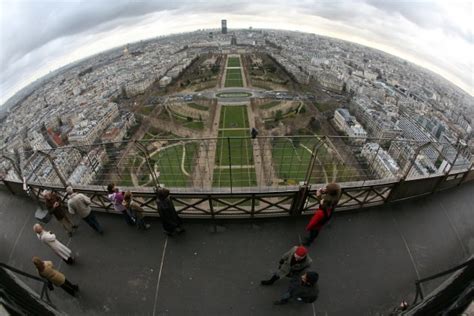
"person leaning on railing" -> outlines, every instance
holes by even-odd
[[[68,205],[68,209],[69,213],[73,214],[77,214],[93,229],[102,235],[104,232],[102,227],[92,212],[90,205],[91,205],[91,201],[88,197],[81,193],[74,192],[73,188],[69,185],[66,189],[66,191],[69,196]]]
[[[337,205],[341,196],[341,187],[336,183],[329,183],[325,188],[321,188],[316,191],[316,198],[319,202],[319,206],[310,221],[306,227],[306,231],[310,234],[305,238],[303,245],[308,246],[314,241],[325,224],[331,219],[333,212]]]
[[[171,193],[168,189],[159,187],[156,192],[157,199],[156,200],[158,210],[162,224],[166,234],[169,236],[173,236],[178,233],[181,233],[185,231],[182,227],[182,223],[181,219],[178,215],[175,208],[173,203],[169,195]]]
[[[128,211],[127,212],[127,208],[123,205],[124,197],[125,192],[120,192],[119,188],[115,186],[115,184],[114,183],[110,183],[107,187],[108,194],[108,198],[111,202],[112,203],[115,210],[116,211],[122,213],[127,224],[131,225],[135,225],[135,222]]]
[[[70,237],[72,236],[73,230],[79,226],[73,224],[69,216],[64,208],[63,204],[61,199],[56,192],[52,191],[46,191],[42,194],[45,200],[45,204],[48,211],[50,213],[55,217],[58,222],[60,222]]]
[[[138,229],[141,229],[146,230],[150,228],[150,224],[146,224],[144,217],[144,210],[137,202],[133,201],[132,196],[132,192],[128,191],[124,193],[123,205],[127,210],[131,217],[135,219],[136,225]]]

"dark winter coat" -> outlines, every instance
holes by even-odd
[[[305,303],[311,303],[315,301],[318,297],[319,291],[318,284],[313,285],[305,284],[302,282],[300,277],[294,277],[290,282],[288,293],[290,294],[290,298],[292,298]]]
[[[63,219],[66,215],[61,198],[54,192],[52,192],[50,198],[46,199],[45,198],[45,202],[46,208],[47,208],[49,213],[53,214],[55,218],[59,221]],[[55,202],[58,202],[59,205],[56,207],[54,207]]]
[[[178,215],[173,204],[173,203],[169,197],[165,199],[161,200],[157,199],[156,201],[158,210],[162,223],[164,229],[168,232],[173,232],[177,227],[181,226],[181,220]]]
[[[279,263],[279,267],[277,273],[281,277],[287,276],[292,277],[296,275],[301,275],[304,271],[306,269],[311,265],[312,260],[308,254],[302,260],[295,263],[291,266],[291,261],[298,246],[294,246],[287,252],[282,256]]]

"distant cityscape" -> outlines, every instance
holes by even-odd
[[[56,175],[49,167],[43,167],[43,156],[25,157],[28,153],[64,147],[54,158],[69,183],[89,184],[94,182],[94,177],[111,158],[106,148],[86,147],[91,144],[118,142],[135,139],[136,131],[149,114],[144,109],[175,104],[177,113],[190,121],[211,125],[209,111],[199,112],[199,105],[217,97],[205,93],[237,87],[247,88],[254,97],[280,103],[270,111],[271,105],[261,109],[258,116],[267,121],[272,121],[293,111],[299,115],[303,107],[313,104],[318,113],[330,122],[339,135],[346,135],[359,150],[358,154],[372,164],[373,172],[380,178],[396,176],[416,152],[415,144],[430,143],[418,155],[412,170],[412,175],[427,176],[452,165],[456,168],[468,168],[471,164],[469,148],[474,149],[474,98],[439,76],[408,62],[382,52],[352,43],[311,34],[278,30],[228,29],[226,20],[221,20],[221,29],[197,31],[128,44],[65,67],[25,88],[8,102],[0,127],[0,149],[5,154],[16,156],[18,161],[27,162],[22,167],[33,171],[32,181],[54,182]],[[225,70],[228,77],[232,68],[240,73],[242,67],[242,78],[236,76],[237,85],[220,84],[224,62],[221,56],[239,56],[240,63]],[[181,79],[202,59],[209,72],[200,71],[200,83],[193,88],[193,80]],[[258,75],[267,58],[284,72],[281,78]],[[0,173],[6,177],[17,178],[11,164],[5,160],[0,160]],[[212,129],[196,129],[196,136],[212,136]],[[280,127],[267,124],[268,135]],[[83,146],[82,152],[67,146]],[[462,147],[468,148],[463,155],[457,154]],[[159,92],[150,95],[151,88]],[[177,131],[173,131],[174,135],[183,136]],[[299,103],[298,110],[293,105]]]

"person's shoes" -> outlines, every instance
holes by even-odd
[[[283,305],[287,303],[287,301],[285,300],[278,300],[273,303],[275,305]]]
[[[145,224],[145,226],[144,226],[147,231],[151,226],[150,224],[149,224]]]
[[[72,237],[73,233],[72,232],[68,232],[68,236],[71,237]]]
[[[179,234],[186,232],[184,231],[186,230],[180,227],[177,227],[175,231]]]
[[[73,225],[72,228],[76,229],[80,226],[77,225]]]
[[[266,286],[271,285],[275,282],[274,281],[270,280],[262,280],[260,283],[260,284]]]

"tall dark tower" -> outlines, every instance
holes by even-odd
[[[221,21],[222,34],[227,34],[227,19],[226,21],[225,19]]]

